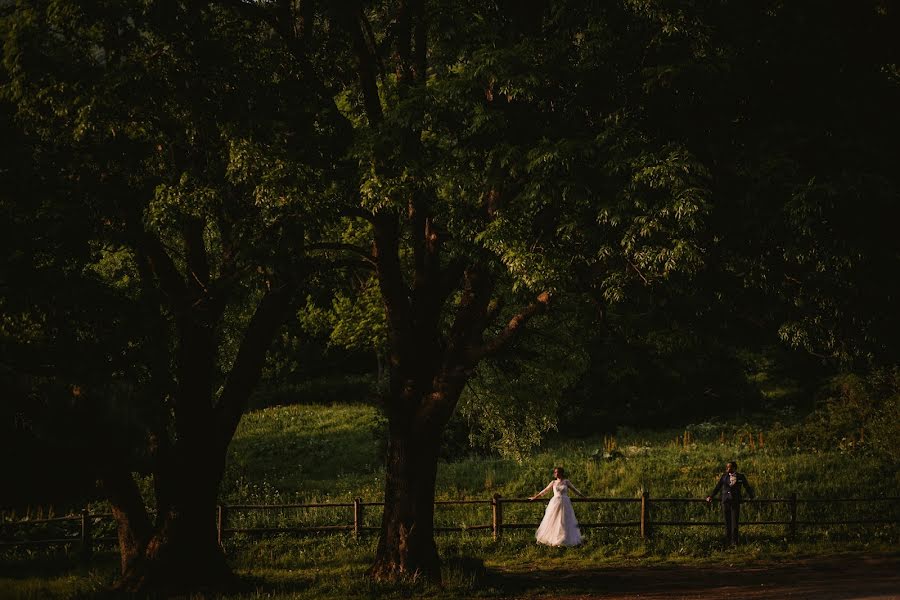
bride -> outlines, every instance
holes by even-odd
[[[554,494],[547,506],[543,519],[536,533],[536,539],[538,543],[554,546],[575,546],[583,541],[568,493],[569,488],[581,496],[585,496],[565,478],[564,468],[558,467],[554,470],[554,479],[544,490],[528,499],[534,501],[552,489]]]

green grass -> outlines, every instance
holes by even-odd
[[[683,432],[623,432],[615,441],[596,438],[570,440],[558,435],[521,464],[509,459],[475,456],[439,465],[437,487],[438,499],[488,499],[496,493],[508,498],[529,496],[549,483],[553,466],[565,466],[574,484],[589,495],[637,498],[645,490],[653,497],[703,497],[710,491],[726,460],[737,460],[761,498],[785,497],[794,492],[801,498],[851,497],[874,493],[871,482],[889,477],[892,487],[900,483],[896,473],[885,474],[884,466],[871,457],[837,451],[822,452],[766,445],[767,433],[747,426],[705,424],[693,427],[686,444]],[[227,503],[350,502],[355,496],[374,502],[383,498],[383,472],[379,461],[381,421],[375,409],[367,406],[306,406],[269,408],[246,415],[232,445],[221,498]],[[490,520],[490,508],[482,506],[438,509],[438,525],[487,524]],[[274,515],[255,514],[252,518],[279,524],[305,519],[310,524],[349,518],[347,509],[328,513],[320,510]],[[637,514],[635,505],[578,505],[584,520],[634,520]],[[702,505],[657,508],[656,519],[690,518],[701,520],[712,518]],[[506,508],[507,519],[539,520],[541,505],[511,505]],[[780,518],[774,511],[785,510],[783,506],[751,505],[746,510],[760,518]],[[850,509],[865,511],[865,507],[819,507],[819,518],[840,516]],[[602,458],[604,447],[617,444],[620,457],[610,461]],[[801,503],[799,518],[803,520],[815,518]],[[757,443],[762,432],[764,444]]]
[[[101,554],[96,562],[88,566],[81,563],[77,553],[64,548],[49,550],[21,550],[3,555],[0,561],[0,599],[14,598],[18,600],[50,600],[88,597],[111,583],[116,575],[117,557],[107,553]]]
[[[742,527],[745,544],[735,552],[721,549],[719,527],[658,528],[648,542],[640,539],[637,528],[587,530],[584,546],[565,550],[535,545],[532,530],[508,531],[498,544],[484,531],[438,535],[438,544],[445,561],[445,589],[429,589],[417,584],[382,589],[364,577],[377,540],[370,534],[357,541],[349,535],[278,536],[260,540],[243,537],[230,538],[226,545],[235,569],[251,581],[253,590],[233,598],[405,597],[413,593],[437,597],[491,596],[499,594],[506,574],[608,566],[666,564],[716,565],[724,562],[759,563],[847,552],[885,552],[897,550],[900,533],[897,526],[840,526],[805,528],[792,540],[782,526]],[[558,435],[521,464],[496,457],[472,457],[440,464],[437,485],[438,499],[487,499],[497,492],[506,498],[528,496],[546,486],[554,466],[565,466],[573,483],[589,495],[637,498],[646,489],[654,497],[705,497],[726,460],[736,459],[761,497],[849,497],[874,494],[885,487],[871,482],[889,479],[887,489],[895,489],[900,480],[874,459],[837,450],[817,451],[758,443],[759,431],[745,424],[704,424],[692,427],[686,444],[683,431],[621,432],[614,441],[600,437],[572,440]],[[231,448],[221,496],[226,503],[348,502],[357,496],[373,502],[383,497],[383,476],[379,460],[383,425],[374,408],[366,406],[304,406],[274,407],[250,413],[243,420]],[[85,598],[115,578],[115,554],[100,554],[88,569],[66,554],[37,552],[4,559],[0,573],[0,598]],[[350,509],[289,510],[231,512],[230,526],[296,525],[350,523]],[[436,525],[473,525],[490,523],[489,505],[439,508]],[[575,505],[581,522],[637,519],[638,505]],[[699,504],[652,507],[654,519],[719,520],[718,512]],[[816,514],[801,504],[800,520],[876,515],[866,506],[825,506]],[[537,523],[544,503],[506,505],[505,522]],[[784,519],[785,508],[751,503],[744,510],[744,519]],[[470,569],[474,559],[484,561],[490,575],[483,581]],[[604,460],[603,451],[617,445],[620,458]],[[379,514],[369,509],[365,524],[377,526]],[[540,595],[541,585],[522,591]]]

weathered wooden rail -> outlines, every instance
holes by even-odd
[[[256,535],[351,532],[355,537],[380,528],[365,525],[364,517],[368,508],[384,507],[384,502],[363,501],[360,497],[351,502],[280,504],[247,504],[219,505],[215,518],[220,544],[230,535]],[[96,545],[117,542],[116,536],[94,536],[95,521],[112,520],[111,513],[91,513],[85,509],[79,514],[56,517],[0,523],[0,549],[33,546],[76,545],[84,557],[90,557]],[[664,520],[651,518],[655,509],[669,505],[692,504],[705,504],[705,498],[651,498],[650,493],[644,492],[640,497],[630,498],[596,497],[572,498],[573,502],[579,504],[616,504],[636,507],[633,519],[594,522],[586,521],[578,523],[581,529],[606,528],[636,528],[644,540],[650,536],[654,527],[671,527],[722,526],[722,520]],[[785,498],[755,499],[752,504],[782,505],[786,507],[785,519],[743,520],[741,525],[783,526],[794,536],[800,526],[860,525],[899,524],[899,518],[859,518],[816,520],[798,520],[798,506],[805,504],[850,503],[884,503],[885,508],[892,505],[896,507],[900,497],[830,498],[799,499],[795,494]],[[347,511],[347,519],[344,523],[320,525],[265,527],[229,527],[229,518],[236,513],[258,511],[282,511],[286,509],[342,509]],[[506,530],[537,528],[537,522],[507,522],[504,518],[504,506],[535,503],[529,499],[517,498],[504,498],[498,494],[489,499],[463,500],[440,500],[435,502],[436,507],[472,505],[490,507],[491,523],[450,527],[444,526],[435,527],[435,532],[491,531],[494,540],[499,540]],[[81,522],[71,536],[44,539],[14,539],[3,534],[5,530],[64,522]]]

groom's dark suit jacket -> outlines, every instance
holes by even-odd
[[[746,488],[748,496],[752,499],[755,495],[754,491],[743,474],[739,473],[735,473],[736,479],[736,483],[732,486],[730,482],[730,474],[726,472],[720,478],[710,496],[715,497],[721,490],[721,501],[723,504],[727,502],[738,503],[742,502],[742,488]]]

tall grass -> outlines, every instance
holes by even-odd
[[[711,491],[727,460],[737,460],[761,498],[841,498],[873,495],[884,489],[871,483],[893,477],[876,458],[835,448],[826,451],[771,444],[766,429],[747,423],[702,423],[680,431],[621,431],[618,435],[575,439],[558,436],[521,463],[497,457],[473,456],[439,465],[436,491],[438,499],[490,499],[495,493],[510,499],[530,496],[550,482],[553,466],[564,466],[575,485],[588,495],[637,498],[646,490],[654,497],[704,497]],[[356,496],[373,502],[383,499],[383,477],[379,458],[383,428],[375,410],[366,406],[292,406],[252,413],[242,425],[232,450],[231,465],[241,464],[239,478],[231,467],[222,495],[229,502],[283,501],[304,502],[327,500],[349,502]],[[589,563],[626,560],[714,560],[720,550],[718,527],[657,528],[651,541],[641,541],[637,528],[586,531],[587,545],[563,556],[568,564],[576,557]],[[775,526],[745,526],[746,552],[760,556],[856,549],[890,547],[898,541],[897,526],[857,526],[803,527],[795,540],[788,539],[786,528]],[[555,558],[554,550],[535,546],[531,531],[508,531],[497,545],[486,531],[440,535],[441,543],[456,552],[485,557],[494,565]],[[892,504],[851,504],[801,505],[797,508],[800,521],[872,518],[897,515]],[[290,515],[247,515],[242,525],[257,526],[291,521],[297,525],[351,522],[351,509],[336,509],[327,516],[319,509]],[[490,505],[438,506],[435,519],[436,526],[480,526],[491,523]],[[639,504],[576,504],[576,511],[583,522],[636,521],[639,515]],[[654,520],[719,521],[717,505],[653,505]],[[505,505],[504,522],[537,523],[542,515],[544,503]],[[744,506],[744,520],[787,520],[787,505],[750,504]],[[267,432],[276,430],[295,439],[291,448],[273,442]],[[377,526],[381,514],[374,508],[365,510],[364,526]],[[351,548],[365,547],[359,560],[363,566],[371,555],[366,542],[351,542]],[[245,544],[266,546],[267,542],[236,541],[236,551]],[[270,444],[248,453],[245,445],[253,443]],[[289,473],[294,462],[303,462],[302,472]]]
[[[256,582],[239,598],[374,597],[406,597],[412,592],[451,597],[500,594],[497,573],[669,562],[709,563],[762,560],[860,550],[879,551],[897,550],[900,528],[893,525],[803,527],[794,539],[781,526],[746,526],[741,529],[745,542],[736,552],[722,548],[719,527],[656,528],[649,540],[640,539],[638,528],[586,530],[584,545],[569,550],[535,545],[532,529],[509,531],[496,543],[487,530],[438,535],[438,544],[445,561],[446,588],[425,590],[420,582],[382,589],[364,577],[377,540],[373,533],[355,539],[348,534],[267,537],[262,540],[238,534],[227,539],[226,548],[236,569]],[[677,431],[619,431],[617,435],[572,439],[559,435],[521,463],[497,457],[473,456],[440,464],[437,482],[437,499],[489,499],[494,493],[510,498],[529,496],[549,483],[554,465],[565,467],[572,482],[588,495],[636,498],[646,490],[654,497],[704,497],[712,488],[726,461],[737,460],[760,497],[838,498],[871,495],[896,488],[896,475],[873,457],[839,447],[815,450],[769,441],[776,434],[753,424],[704,423]],[[379,458],[383,447],[383,420],[368,406],[294,405],[251,412],[243,420],[231,448],[220,496],[226,504],[313,502],[351,502],[355,497],[374,502],[383,498],[383,475]],[[90,568],[82,566],[71,556],[30,551],[0,558],[0,597],[33,598],[65,598],[90,595],[114,578],[116,562],[112,551],[100,554]],[[231,511],[230,527],[292,526],[352,523],[350,508]],[[830,520],[849,517],[899,516],[894,505],[799,505],[799,520]],[[490,505],[440,506],[435,514],[437,526],[483,525],[491,522]],[[639,505],[578,504],[574,507],[581,522],[637,521]],[[718,521],[718,509],[700,504],[665,506],[653,505],[654,520]],[[505,505],[504,522],[538,523],[544,503]],[[743,512],[744,520],[772,520],[786,518],[784,505],[747,504]],[[364,526],[378,526],[380,514],[376,507],[367,507]],[[482,577],[480,560],[494,576]]]
[[[553,466],[564,466],[574,484],[590,496],[638,497],[646,490],[656,497],[703,497],[712,489],[727,460],[736,460],[760,497],[783,498],[793,493],[802,498],[852,497],[884,490],[871,482],[895,479],[876,458],[835,448],[826,451],[769,445],[764,430],[747,425],[706,423],[679,432],[650,432],[624,431],[615,436],[575,439],[558,436],[521,463],[497,457],[473,456],[439,465],[437,484],[437,499],[488,499],[496,493],[508,498],[530,496],[551,481]],[[273,408],[251,413],[243,421],[232,446],[221,496],[225,503],[350,502],[358,496],[370,502],[383,499],[383,473],[379,459],[383,427],[375,409],[367,406],[304,406]],[[479,506],[460,509],[472,515],[481,510],[480,522],[489,522],[489,508]],[[347,519],[347,510],[335,512],[335,517]],[[441,512],[457,510],[441,507]]]

